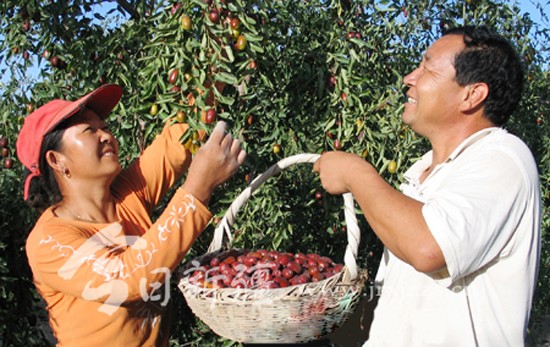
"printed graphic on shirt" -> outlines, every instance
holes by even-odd
[[[52,250],[59,251],[59,256],[67,259],[57,272],[60,277],[66,280],[71,280],[79,269],[84,265],[90,265],[93,272],[103,277],[105,282],[98,286],[93,286],[94,281],[90,280],[85,284],[81,294],[84,300],[95,301],[108,296],[98,310],[110,316],[128,299],[129,291],[127,280],[133,276],[140,269],[151,267],[137,282],[139,286],[139,292],[144,302],[157,306],[166,307],[170,298],[170,269],[163,266],[156,266],[154,260],[155,255],[163,249],[169,241],[172,233],[181,231],[186,216],[196,211],[196,206],[192,195],[187,194],[181,202],[173,202],[169,208],[167,216],[157,224],[155,237],[148,239],[132,235],[125,235],[122,224],[113,223],[103,228],[84,242],[77,248],[70,245],[61,244],[52,235],[40,241],[40,245],[51,245]],[[134,255],[132,261],[125,263],[120,255],[130,250]],[[164,283],[158,282],[150,279],[159,278],[158,274],[164,274]],[[151,324],[155,324],[158,309],[156,309]]]

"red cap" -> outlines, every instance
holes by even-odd
[[[19,159],[31,173],[26,179],[24,187],[24,200],[28,200],[28,192],[31,179],[36,176],[40,176],[39,165],[39,158],[44,136],[53,130],[64,120],[76,114],[85,106],[94,111],[100,118],[106,118],[119,101],[122,95],[122,88],[114,84],[108,84],[100,87],[81,98],[76,101],[70,101],[59,99],[53,100],[42,106],[26,117],[16,143],[16,152]]]

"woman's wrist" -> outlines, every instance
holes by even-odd
[[[197,199],[206,206],[208,205],[212,193],[212,189],[209,189],[206,185],[202,184],[197,184],[187,179],[181,187],[184,190],[195,197]]]

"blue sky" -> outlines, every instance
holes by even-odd
[[[520,0],[522,1],[518,1],[523,12],[525,13],[529,13],[534,21],[543,24],[540,12],[533,4],[533,0]],[[544,6],[545,10],[546,15],[550,15],[550,11],[548,11],[548,3]],[[546,26],[550,25],[548,24],[550,23],[546,22]],[[539,2],[543,2],[543,0],[542,1]]]

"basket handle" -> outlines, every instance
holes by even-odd
[[[208,253],[222,249],[222,242],[225,234],[231,244],[233,237],[230,227],[235,221],[237,213],[245,202],[249,199],[253,192],[269,178],[278,174],[286,168],[292,165],[300,163],[313,163],[321,156],[318,154],[306,154],[294,155],[283,159],[273,165],[267,170],[255,178],[231,204],[224,216],[215,230],[213,239],[208,249]],[[344,214],[347,227],[347,235],[348,243],[344,257],[344,263],[348,271],[347,278],[343,280],[354,280],[358,275],[358,271],[356,259],[360,237],[360,232],[356,218],[353,197],[351,193],[343,193],[344,205]]]

